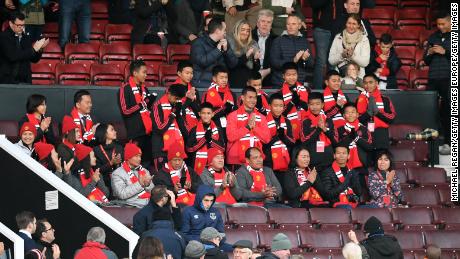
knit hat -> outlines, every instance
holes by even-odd
[[[40,161],[44,159],[49,156],[54,148],[54,146],[53,145],[41,142],[38,142],[34,144],[34,149],[38,156]]]
[[[225,237],[225,234],[223,233],[219,233],[215,228],[211,227],[205,227],[207,228],[203,229],[200,235],[200,239],[203,241],[210,241],[215,238],[220,237],[221,239]]]
[[[206,252],[205,248],[203,244],[195,240],[191,240],[188,244],[185,249],[185,257],[188,258],[193,259],[197,259],[206,254]]]
[[[178,144],[174,144],[170,146],[168,150],[168,161],[172,160],[174,158],[180,158],[184,159],[188,157],[187,156],[182,145]]]
[[[217,148],[213,148],[215,147],[208,149],[208,164],[211,164],[212,161],[215,156],[220,155],[224,155],[223,151]]]
[[[233,244],[233,248],[246,248],[253,249],[253,243],[249,240],[240,240],[238,241]]]
[[[72,130],[77,128],[78,127],[74,121],[75,120],[71,117],[67,115],[63,117],[62,126],[62,134],[66,134],[70,132]]]
[[[85,145],[81,144],[76,144],[75,147],[75,153],[78,161],[82,161],[86,157],[89,155],[92,150],[93,149]]]
[[[372,216],[365,222],[364,227],[364,231],[365,233],[374,234],[382,234],[384,233],[382,224],[380,220],[374,216]]]
[[[29,122],[25,122],[25,124],[24,122],[20,129],[19,136],[21,137],[24,132],[28,131],[32,133],[33,133],[34,136],[37,136],[37,132],[36,128],[33,124]]]
[[[128,160],[137,155],[142,153],[141,149],[135,144],[133,143],[128,143],[125,145],[124,152],[124,159],[127,160]]]
[[[155,208],[152,217],[152,221],[161,220],[170,220],[172,219],[170,210],[168,209],[170,208],[162,207],[157,207],[159,208]]]
[[[292,246],[291,242],[288,237],[284,234],[282,233],[278,233],[273,237],[272,242],[271,250],[273,251],[286,250],[290,250]]]

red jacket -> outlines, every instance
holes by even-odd
[[[97,242],[91,241],[87,241],[87,242],[83,244],[82,249],[78,250],[75,254],[74,259],[112,259],[117,258],[116,254],[103,244]]]

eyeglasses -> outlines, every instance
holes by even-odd
[[[13,23],[15,26],[20,27],[25,27],[25,24],[19,24]]]
[[[51,228],[44,231],[44,232],[53,231],[54,231],[54,228],[51,227]]]

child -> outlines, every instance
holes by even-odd
[[[347,65],[346,75],[342,80],[341,85],[341,89],[344,90],[353,90],[357,89],[358,90],[363,91],[363,83],[362,78],[358,77],[358,73],[360,69],[359,65],[353,62],[352,62]]]
[[[327,73],[325,82],[326,86],[323,93],[324,97],[324,110],[328,118],[332,119],[334,124],[335,129],[345,125],[345,121],[342,115],[342,111],[343,106],[347,103],[347,99],[340,88],[340,76],[338,72],[334,70],[332,70]]]
[[[260,113],[261,113],[266,116],[268,114],[269,110],[268,96],[262,89],[262,78],[261,74],[257,71],[253,71],[247,82],[247,86],[251,86],[257,90],[257,102],[256,107]],[[241,105],[241,100],[239,101],[240,105]]]
[[[191,83],[193,76],[193,65],[188,61],[180,61],[177,66],[177,73],[178,77],[174,83],[175,84],[180,84],[186,86],[186,96],[182,99],[183,107],[182,107],[185,111],[186,121],[188,128],[194,127],[198,121],[197,119],[200,106],[200,99],[197,90],[193,87]]]

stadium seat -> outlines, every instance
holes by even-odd
[[[419,90],[423,91],[427,89],[428,83],[428,70],[421,70],[417,69],[413,68],[415,69],[411,69],[410,74],[410,78],[411,88],[415,90]]]
[[[352,229],[353,225],[351,221],[349,210],[340,208],[311,208],[310,210],[311,222],[313,225],[321,229],[321,230],[326,229]]]
[[[395,169],[405,168],[410,167],[419,167],[423,166],[423,164],[419,162],[415,161],[395,161],[393,164]]]
[[[384,31],[384,30],[388,31],[392,29],[394,25],[395,13],[395,8],[393,7],[377,7],[371,9],[369,8],[363,9],[363,17],[369,19],[370,22],[374,31]],[[375,30],[374,29],[374,28],[379,28]]]
[[[226,208],[224,207],[217,206],[216,208],[218,209],[221,215],[224,225],[228,224],[228,222]]]
[[[55,84],[55,65],[54,65],[50,63],[38,62],[40,63],[33,63],[31,64],[32,76],[32,84],[37,85],[51,85]]]
[[[119,65],[111,64],[92,64],[90,69],[90,73],[93,84],[99,86],[112,86],[119,87],[123,84],[124,80],[123,69]]]
[[[392,30],[391,33],[393,40],[395,46],[411,46],[418,47],[419,45],[420,39],[420,35],[418,30],[406,29],[403,29],[399,30]],[[415,58],[415,53],[414,56]]]
[[[382,35],[386,33],[389,33],[392,29],[393,28],[389,25],[382,24],[378,24],[372,25],[371,23],[371,27],[377,39],[377,43],[378,42]]]
[[[88,66],[95,63],[99,63],[99,42],[92,42],[93,43],[70,44],[72,43],[66,44],[64,52],[65,58],[69,64],[74,64],[78,63],[85,64]]]
[[[127,132],[123,121],[117,121],[119,122],[114,122],[112,123],[117,132],[117,139],[120,143],[124,145],[128,140],[127,136]]]
[[[299,230],[300,247],[309,251],[317,252],[318,251],[326,251],[330,252],[335,251],[341,251],[342,244],[340,231],[334,230]]]
[[[357,229],[361,229],[366,221],[372,216],[374,216],[378,218],[381,222],[385,230],[393,230],[394,226],[392,220],[390,211],[386,208],[375,208],[371,209],[367,208],[355,208],[351,210],[351,215],[352,221],[356,226]]]
[[[410,67],[402,66],[398,71],[396,75],[398,87],[398,89],[402,90],[406,90],[410,88],[410,83],[409,79]],[[391,127],[390,128],[391,130]]]
[[[119,221],[126,226],[132,228],[133,224],[133,217],[139,210],[138,208],[126,207],[102,207],[103,210]]]
[[[442,205],[440,203],[438,191],[433,187],[419,187],[421,188],[404,189],[403,193],[405,197],[405,201],[407,202],[409,206],[414,207],[434,207]]]
[[[84,64],[58,64],[56,67],[56,78],[58,84],[67,85],[90,85],[90,79],[89,68]]]
[[[152,65],[147,65],[147,77],[145,83],[146,86],[149,87],[155,87],[159,86],[159,75],[158,77],[159,64],[154,64]],[[129,65],[128,63],[125,67],[125,77],[127,81],[130,75],[129,69]]]
[[[416,53],[416,68],[422,70],[428,69],[428,67],[425,62],[423,58],[424,58],[425,50],[426,49],[421,48],[417,48]]]
[[[191,45],[187,44],[181,45],[183,44],[169,44],[166,51],[167,55],[167,59],[169,64],[173,64],[178,63],[178,61],[184,60],[188,60],[190,59],[190,55]]]
[[[400,245],[403,250],[408,250],[412,252],[417,251],[423,251],[424,249],[423,235],[421,231],[386,231],[385,234],[393,236],[397,239]]]
[[[306,7],[302,7],[302,14],[304,15],[305,19],[304,21],[307,26],[307,31],[311,31],[313,27],[313,12],[311,7],[309,6],[304,6]]]
[[[427,15],[427,8],[421,7],[415,7],[413,8],[407,8],[399,9],[396,13],[396,19],[397,23],[396,24],[399,29],[407,29],[405,28],[415,31],[425,30],[428,24],[427,19],[426,13]]]
[[[47,46],[43,49],[41,60],[56,60],[59,62],[63,61],[64,59],[64,54],[60,47],[58,43],[54,41],[50,41]]]
[[[395,46],[395,50],[398,57],[401,61],[402,66],[413,67],[417,66],[416,65],[416,53],[417,47],[415,46]]]
[[[427,44],[429,38],[433,33],[437,31],[437,28],[433,28],[435,29],[428,30],[424,30],[420,31],[420,47],[424,48],[427,47],[428,47]]]
[[[426,245],[436,245],[442,249],[443,250],[448,250],[452,251],[459,250],[460,248],[460,231],[452,230],[445,230],[441,231],[424,231],[425,241],[426,241]]]
[[[46,22],[43,27],[43,33],[42,31],[43,37],[45,37],[51,39],[58,39],[59,37],[59,27],[58,23],[48,22]]]
[[[444,206],[449,207],[453,207],[455,206],[453,202],[451,200],[451,195],[450,188],[439,188],[438,191],[440,199],[440,203]]]
[[[451,251],[441,250],[441,259],[458,259],[458,253],[455,252],[457,251]],[[426,259],[426,257],[425,252],[416,252],[413,254],[415,259]]]
[[[289,213],[287,213],[285,208],[268,208],[268,216],[271,223],[275,224],[278,228],[283,229],[308,229],[312,228],[309,217],[308,211],[303,208],[295,208],[289,209]]]
[[[377,0],[375,1],[376,7],[384,7],[388,6],[393,7],[397,7],[398,5],[398,1],[396,0]]]
[[[0,134],[4,134],[12,143],[14,143],[18,142],[19,138],[18,136],[19,132],[19,129],[18,122],[13,120],[0,120]]]
[[[395,168],[396,176],[399,178],[401,187],[409,187],[409,183],[407,183],[408,179],[407,174],[407,170],[404,166],[404,168]]]
[[[408,250],[403,250],[403,258],[406,259],[414,259],[414,253]]]
[[[165,87],[168,87],[176,81],[177,77],[177,65],[165,65],[163,64],[159,66],[159,77],[161,85]]]
[[[291,253],[294,253],[300,251],[298,237],[297,231],[295,230],[284,230],[275,229],[271,230],[260,230],[258,231],[259,237],[259,247],[263,249],[271,249],[272,241],[273,238],[276,234],[281,233],[285,234],[289,239],[291,242],[292,246]]]
[[[430,7],[431,5],[430,0],[400,0],[400,5],[402,9],[400,10],[406,10],[406,7]]]
[[[429,156],[430,144],[428,141],[420,140],[399,140],[391,144],[395,146],[395,147],[406,148],[411,148],[414,150],[415,154],[415,161],[417,161],[427,163],[429,162]]]
[[[415,161],[415,151],[411,148],[403,147],[399,147],[391,146],[388,150],[392,153],[394,161],[397,162]]]
[[[304,259],[334,259],[339,258],[341,257],[336,257],[331,253],[327,251],[322,251],[318,252],[303,252],[298,254],[301,255],[302,255]]]
[[[240,240],[250,240],[253,244],[254,248],[258,246],[258,236],[256,230],[250,229],[227,229],[225,230],[226,238],[226,242],[230,244],[234,244],[236,242]]]
[[[107,20],[109,16],[108,13],[108,5],[107,1],[101,0],[94,0],[92,1],[91,2],[91,11],[92,11],[91,15],[91,19],[102,20]]]
[[[432,213],[431,209],[427,208],[422,208],[417,207],[413,208],[396,208],[392,209],[391,214],[392,212],[393,223],[397,224],[400,229],[409,230],[419,230],[432,229],[436,229],[436,226],[433,224]]]
[[[133,58],[136,59],[140,59],[147,63],[148,64],[162,64],[167,62],[166,57],[163,50],[160,45],[154,44],[136,44],[133,49]]]
[[[448,186],[447,177],[445,169],[441,168],[429,167],[420,167],[416,168],[407,168],[408,176],[408,180],[413,183],[419,186],[435,186],[433,187],[442,186]]]
[[[389,129],[390,138],[392,141],[399,140],[405,140],[408,133],[415,133],[420,132],[423,130],[421,126],[417,124],[401,123],[397,124],[392,124],[390,128]]]
[[[227,212],[229,223],[240,229],[268,229],[272,228],[268,222],[266,209],[261,207],[228,207]]]
[[[460,230],[460,208],[444,208],[434,207],[436,208],[432,208],[433,213],[433,217],[434,223],[439,225],[439,228],[443,229],[452,230]]]
[[[126,41],[130,42],[131,38],[132,25],[128,24],[107,24],[105,28],[105,38],[108,44],[114,41]]]
[[[110,44],[101,44],[99,52],[99,55],[101,63],[106,64],[119,64],[122,66],[127,64],[131,61],[132,57],[131,52],[131,46],[129,42],[125,42],[121,41],[119,42],[114,42]]]

